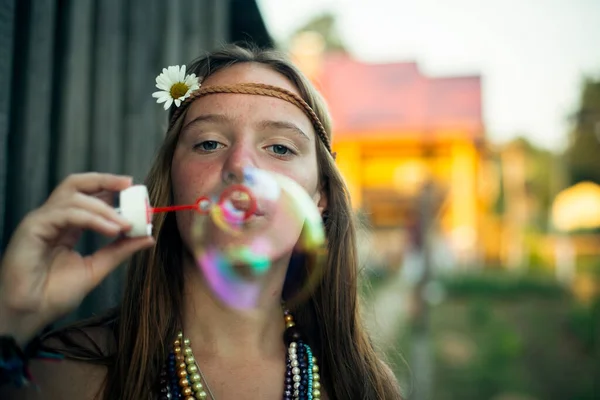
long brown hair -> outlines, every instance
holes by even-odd
[[[376,353],[363,327],[359,312],[357,280],[358,276],[358,260],[356,246],[356,232],[348,190],[332,158],[321,141],[317,140],[317,158],[321,182],[328,198],[328,211],[325,225],[328,244],[328,255],[322,279],[307,301],[297,305],[293,311],[298,325],[304,330],[308,341],[320,360],[323,386],[330,399],[399,399],[400,395],[396,381]],[[104,399],[135,400],[148,397],[148,393],[156,390],[155,384],[171,343],[181,322],[183,283],[182,258],[183,246],[173,214],[158,214],[154,220],[156,247],[134,255],[129,267],[124,297],[113,326],[116,339],[116,352],[111,355],[104,393]],[[199,58],[188,67],[188,72],[204,77],[237,63],[252,62],[266,65],[289,79],[298,89],[301,96],[317,114],[331,140],[331,121],[324,103],[312,85],[293,64],[278,52],[234,45],[230,45]],[[146,180],[152,204],[165,205],[172,203],[172,190],[170,178],[171,163],[183,118],[179,117],[167,134]]]

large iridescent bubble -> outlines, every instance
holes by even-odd
[[[192,229],[192,234],[197,263],[210,287],[217,298],[229,306],[238,309],[250,309],[256,306],[260,297],[273,274],[282,273],[276,269],[292,267],[297,271],[283,271],[288,280],[297,279],[289,287],[296,287],[286,300],[287,304],[304,299],[321,276],[325,244],[325,234],[321,216],[313,200],[303,188],[290,178],[271,172],[247,167],[242,182],[227,186],[219,193],[202,200],[202,212],[196,215]],[[295,260],[295,265],[290,265],[289,260]],[[299,266],[296,260],[302,260]]]

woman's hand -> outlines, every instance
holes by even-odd
[[[131,185],[131,178],[107,174],[88,173],[72,175],[61,183],[42,206],[26,216],[14,233],[7,247],[0,266],[0,334],[13,335],[22,345],[45,326],[78,306],[85,296],[114,269],[135,252],[153,245],[152,237],[129,239],[122,238],[86,257],[78,253],[74,248],[84,229],[88,229],[110,237],[116,237],[131,228],[129,223],[119,215],[110,203],[113,193],[123,190]]]

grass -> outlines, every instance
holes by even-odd
[[[454,277],[444,280],[448,296],[445,301],[431,309],[429,342],[433,350],[434,370],[433,400],[458,399],[553,399],[587,400],[600,399],[600,300],[589,306],[580,305],[561,287],[540,277],[527,277],[479,275]],[[399,334],[398,345],[407,356],[410,350],[411,338],[406,326]],[[408,371],[399,355],[391,354],[401,381],[407,381]]]

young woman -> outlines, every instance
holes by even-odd
[[[101,200],[103,193],[123,190],[131,184],[129,178],[102,174],[75,175],[61,183],[43,206],[26,217],[13,236],[2,261],[0,280],[0,333],[23,345],[47,324],[76,307],[84,296],[123,260],[132,255],[122,304],[107,316],[50,334],[44,340],[44,347],[56,349],[67,356],[60,364],[32,360],[32,373],[40,389],[5,390],[1,398],[32,398],[55,399],[78,398],[121,399],[163,398],[268,399],[295,398],[330,399],[400,399],[399,387],[389,368],[379,359],[364,329],[358,308],[355,230],[348,193],[331,152],[331,128],[329,115],[317,91],[290,62],[276,52],[229,46],[193,62],[186,71],[202,78],[199,88],[190,83],[175,94],[168,131],[146,181],[152,205],[189,204],[202,194],[214,192],[229,182],[241,180],[244,169],[249,166],[279,173],[293,179],[310,194],[324,218],[328,250],[323,274],[307,301],[296,304],[290,312],[282,310],[281,302],[297,284],[286,273],[295,243],[273,257],[273,270],[255,309],[242,313],[216,302],[200,269],[196,267],[191,230],[193,211],[156,215],[153,238],[119,240],[85,259],[72,250],[82,229],[90,229],[114,237],[130,228],[111,206]],[[274,236],[290,227],[278,225],[266,234]],[[156,94],[160,101],[173,102],[165,93]],[[164,90],[168,74],[156,80]],[[296,371],[292,366],[294,360],[303,360]]]

